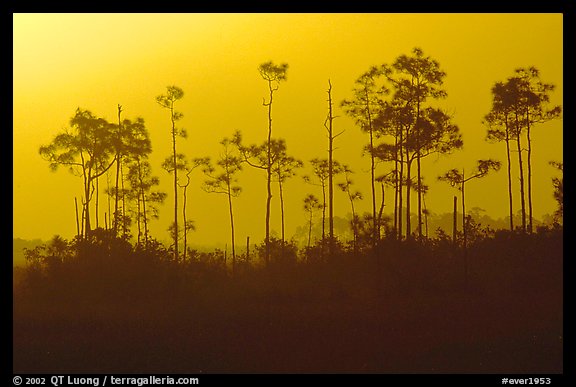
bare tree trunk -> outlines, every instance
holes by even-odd
[[[265,229],[265,245],[266,249],[265,260],[266,265],[268,265],[270,258],[270,221],[271,205],[272,193],[271,189],[272,171],[271,138],[272,140],[272,114],[273,90],[271,80],[268,81],[269,91],[269,103],[264,102],[263,104],[268,107],[268,127],[267,150],[267,191]]]
[[[373,146],[373,133],[370,127],[370,142],[371,164],[371,182],[372,204],[373,226],[373,247],[375,247],[378,238],[379,232],[376,215],[376,205],[375,182],[375,158],[373,152],[374,147]]]
[[[353,249],[356,254],[357,251],[357,246],[358,232],[357,225],[356,216],[353,198],[352,197],[348,191],[348,193],[351,205],[352,217],[353,238]]]
[[[331,94],[332,86],[330,80],[328,80],[329,85],[328,92],[328,103],[329,107],[328,120],[329,126],[328,130],[329,146],[329,168],[328,185],[329,207],[329,253],[332,254],[333,252],[334,234],[334,222],[333,199],[333,139],[334,141],[333,131],[332,99]]]
[[[323,200],[322,219],[322,240],[326,239],[325,238],[325,234],[326,206],[326,196],[325,187],[326,189],[324,182],[322,182],[322,190]]]
[[[509,207],[510,226],[510,230],[512,231],[514,230],[513,211],[513,197],[512,190],[511,159],[510,155],[511,151],[510,148],[510,144],[509,127],[507,118],[506,116],[505,125],[505,131],[506,137],[505,137],[507,157],[507,167],[508,185]]]
[[[186,260],[187,248],[187,234],[188,230],[187,225],[186,206],[187,202],[187,190],[188,184],[187,184],[181,188],[183,188],[183,201],[182,205],[183,225],[183,240],[184,244],[183,247],[182,260],[184,261]]]
[[[77,236],[80,236],[80,228],[79,221],[78,208],[77,199],[76,197],[74,198],[75,206],[76,222]]]
[[[81,239],[85,239],[85,233],[84,235],[85,225],[85,217],[86,211],[85,202],[83,198],[81,198],[82,209],[81,224]]]
[[[531,150],[530,123],[529,116],[527,110],[527,122],[526,126],[527,130],[526,135],[527,133],[527,179],[528,201],[528,216],[529,214],[528,223],[528,232],[531,233],[533,232],[533,215],[532,198],[531,175],[532,175],[531,168]]]
[[[372,205],[373,231],[372,240],[372,244],[374,248],[376,245],[378,232],[377,225],[376,201],[375,184],[375,156],[373,151],[374,149],[373,128],[371,114],[369,99],[368,90],[365,91],[366,105],[366,112],[367,116],[369,133],[370,143],[371,169],[371,183]]]
[[[465,201],[465,182],[464,184],[465,178],[464,170],[463,168],[462,175],[461,195],[462,201],[462,216],[463,238],[463,245],[465,251],[467,247],[467,231],[466,222]]]
[[[407,154],[407,160],[406,183],[406,239],[408,240],[412,238],[411,233],[410,205],[411,189],[411,162],[412,162],[409,158],[409,154]]]
[[[137,228],[137,244],[140,245],[142,237],[141,222],[141,196],[139,191],[138,189],[138,193],[136,197],[137,199],[137,212],[136,216]],[[140,171],[137,172],[140,173]]]
[[[121,180],[121,184],[122,198],[121,196],[122,204],[122,212],[123,234],[123,238],[125,239],[127,235],[127,223],[126,212],[125,191],[124,180],[123,169],[124,169],[122,165],[120,167]]]
[[[88,237],[90,233],[91,229],[90,214],[90,210],[89,206],[91,197],[92,196],[90,190],[92,183],[92,182],[89,178],[88,181],[85,191],[84,213],[84,222],[85,224],[84,229],[84,233],[85,237]]]
[[[428,231],[428,213],[425,201],[425,195],[422,196],[423,202],[423,210],[424,208],[423,214],[424,212],[425,236],[427,240],[429,236]]]
[[[280,177],[279,180],[279,194],[281,209],[281,237],[282,245],[284,245],[285,241],[285,224],[284,209],[283,192],[282,185],[282,181]]]
[[[402,231],[403,227],[402,217],[403,195],[402,189],[404,184],[403,185],[404,179],[404,153],[402,143],[403,145],[403,132],[401,127],[400,130],[400,167],[399,178],[398,191],[399,195],[398,212],[398,239],[402,241]]]
[[[96,228],[99,228],[99,177],[98,177],[95,179],[96,183],[96,188],[95,207],[95,214]]]
[[[381,236],[380,233],[380,229],[383,212],[385,205],[385,187],[384,183],[381,183],[381,192],[382,196],[381,203],[378,214],[378,238],[379,240]]]
[[[462,205],[463,221],[462,225],[463,229],[463,244],[464,266],[465,271],[464,276],[464,282],[466,290],[468,286],[468,267],[467,244],[467,231],[466,222],[465,199],[465,179],[464,168],[462,174],[462,184],[461,188],[462,200]]]
[[[310,248],[311,242],[312,223],[313,215],[312,211],[311,210],[310,213],[309,227],[308,238],[308,243],[307,247]]]
[[[171,114],[172,130],[172,142],[173,160],[173,164],[174,172],[173,170],[174,204],[174,258],[177,263],[179,260],[178,233],[178,186],[177,161],[176,138],[176,132],[174,115],[173,102],[170,107]]]
[[[115,207],[113,228],[114,230],[114,236],[117,236],[118,219],[119,211],[118,207],[119,203],[119,182],[121,163],[122,158],[121,151],[118,149],[116,157],[116,166],[115,189]],[[118,145],[120,148],[121,135],[120,137],[121,129],[121,116],[122,108],[120,104],[118,104],[118,136],[117,140],[119,144]]]
[[[232,276],[234,276],[235,272],[236,259],[235,246],[235,236],[234,219],[233,215],[232,196],[230,188],[230,185],[228,185],[228,190],[227,194],[228,198],[229,210],[231,229],[231,235],[232,257]]]
[[[524,184],[524,177],[522,156],[521,139],[521,131],[518,125],[518,117],[516,117],[517,129],[516,137],[518,156],[519,165],[520,185],[521,206],[522,226],[522,231],[526,233],[526,210]]]
[[[108,225],[109,223],[111,227],[111,220],[112,222],[111,213],[110,188],[109,175],[109,171],[106,172],[107,192],[107,196],[108,222],[106,222],[106,227],[107,231],[109,229]]]
[[[144,237],[145,245],[148,246],[148,222],[146,208],[146,196],[144,191],[142,188],[142,194],[141,192],[142,198],[142,208],[143,214],[142,216],[144,228]]]
[[[250,259],[250,238],[251,237],[247,236],[246,241],[246,261],[248,262]]]
[[[457,196],[454,196],[453,199],[453,242],[454,246],[456,246],[457,240]]]
[[[396,151],[395,160],[394,183],[394,224],[394,238],[398,240],[398,216],[399,212],[398,208],[399,190],[399,165],[397,152],[398,146],[398,138],[399,137],[395,136],[395,153]]]

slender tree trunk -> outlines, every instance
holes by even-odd
[[[141,243],[142,236],[141,223],[141,199],[140,190],[138,190],[137,201],[137,212],[136,216],[137,228],[137,244],[140,245]],[[139,170],[138,173],[140,172]]]
[[[120,149],[121,135],[121,114],[122,110],[121,105],[118,104],[118,134],[117,139],[118,145],[117,143],[118,148],[116,156],[116,165],[115,188],[115,202],[114,221],[113,226],[114,232],[114,236],[117,236],[118,220],[119,211],[118,207],[119,203],[119,181],[122,156]]]
[[[523,163],[522,159],[521,136],[521,131],[519,125],[518,118],[516,115],[516,124],[517,124],[516,128],[517,130],[516,137],[518,156],[519,165],[520,185],[521,206],[522,226],[522,231],[526,233],[526,206],[525,201],[524,180]]]
[[[420,101],[418,97],[417,104],[417,112],[415,125],[416,137],[416,147],[417,151],[416,155],[417,167],[417,201],[418,223],[418,237],[420,238],[422,235],[422,201],[421,178],[421,170],[420,135]]]
[[[77,198],[76,197],[74,198],[75,206],[76,222],[77,236],[81,236],[80,231],[79,219],[78,210]]]
[[[227,193],[228,198],[229,210],[231,229],[231,235],[232,257],[232,276],[236,275],[235,274],[236,257],[235,248],[235,238],[234,219],[233,214],[232,197],[230,189],[230,185],[228,185],[228,195]]]
[[[247,236],[246,241],[246,261],[249,262],[250,258],[250,238],[251,237]]]
[[[381,193],[382,197],[381,199],[381,203],[378,214],[378,238],[379,240],[381,236],[380,233],[381,220],[382,218],[383,212],[385,205],[385,188],[384,183],[381,183]]]
[[[527,139],[527,179],[528,201],[528,232],[531,233],[533,232],[533,218],[532,195],[532,189],[531,178],[532,174],[531,167],[531,139],[530,132],[531,128],[530,123],[528,108],[527,107],[526,116],[526,125],[527,133],[526,131]]]
[[[183,245],[182,260],[184,261],[186,260],[187,250],[187,234],[188,230],[187,223],[186,209],[187,199],[187,190],[188,184],[187,184],[182,187],[183,189],[183,201],[182,205],[183,227]]]
[[[98,177],[95,179],[96,183],[96,188],[95,207],[95,216],[96,228],[99,228],[99,177]]]
[[[90,212],[89,203],[90,205],[91,194],[90,189],[92,185],[92,181],[90,177],[90,173],[89,171],[87,182],[85,189],[84,215],[84,222],[85,224],[84,229],[84,233],[85,237],[88,237],[91,231]]]
[[[379,233],[377,220],[376,207],[375,181],[375,158],[373,154],[373,133],[371,128],[370,131],[370,139],[371,161],[371,182],[372,204],[373,226],[373,245],[375,248]]]
[[[310,248],[311,242],[312,223],[313,217],[313,213],[311,209],[310,214],[308,238],[308,243],[307,247]]]
[[[285,241],[285,226],[284,207],[283,194],[282,181],[280,177],[279,179],[279,194],[281,210],[281,237],[282,245],[284,245]]]
[[[456,246],[457,240],[457,196],[454,196],[453,199],[453,226],[452,230],[453,236],[453,242],[454,246]]]
[[[378,232],[377,225],[376,201],[375,184],[375,156],[373,152],[374,146],[373,129],[369,99],[368,90],[365,90],[366,106],[366,112],[367,116],[369,133],[370,143],[371,170],[371,191],[372,197],[373,237],[372,244],[374,248],[376,245]]]
[[[142,217],[144,229],[144,236],[145,246],[148,246],[148,222],[146,208],[146,196],[144,191],[142,188],[142,194],[141,192],[142,198],[142,209],[143,213]]]
[[[398,237],[398,215],[399,211],[398,210],[399,188],[399,166],[397,150],[398,150],[398,136],[395,136],[395,159],[394,182],[394,237],[397,241]]]
[[[107,192],[107,200],[108,218],[108,222],[106,223],[106,227],[107,231],[109,229],[108,225],[109,223],[111,227],[111,220],[112,222],[111,213],[111,203],[110,198],[111,200],[110,190],[109,171],[106,172]]]
[[[507,166],[508,188],[509,209],[510,227],[511,232],[514,230],[513,211],[513,200],[512,185],[511,162],[511,158],[510,153],[511,155],[510,144],[510,137],[509,126],[507,116],[505,122],[505,133],[506,137],[505,137],[507,157]]]
[[[354,205],[354,201],[352,195],[351,195],[349,190],[348,189],[348,194],[351,205],[352,217],[353,238],[353,249],[356,254],[357,250],[357,239],[358,233],[357,226],[355,209]]]
[[[400,166],[398,190],[399,194],[398,213],[398,240],[402,240],[403,237],[402,232],[403,227],[402,216],[403,198],[403,194],[402,190],[404,181],[404,162],[403,139],[403,131],[400,127],[400,148],[399,146],[400,154]]]
[[[266,204],[265,245],[266,249],[265,260],[266,265],[268,265],[270,258],[270,220],[271,206],[272,192],[271,188],[272,174],[272,159],[271,150],[272,128],[272,112],[273,92],[272,83],[269,79],[268,83],[269,89],[269,102],[263,104],[268,107],[268,127],[267,150],[267,197]]]
[[[270,258],[270,224],[271,202],[272,197],[271,184],[271,166],[269,161],[267,169],[267,190],[266,211],[266,215],[265,222],[266,220],[265,229],[265,245],[266,249],[265,260],[266,265],[268,265]]]
[[[325,238],[325,234],[326,206],[326,189],[325,184],[326,183],[322,182],[322,190],[323,200],[322,219],[322,240],[326,239]]]
[[[145,202],[144,183],[142,175],[142,168],[140,159],[137,159],[138,177],[139,186],[138,193],[139,204],[138,209],[138,235],[139,233],[138,240],[141,244],[141,225],[145,226],[144,227],[144,240],[146,241],[147,238],[146,221]]]
[[[429,235],[428,232],[428,213],[425,201],[425,195],[422,196],[424,218],[425,232],[425,236],[427,240]]]
[[[328,98],[329,112],[328,117],[329,127],[328,131],[329,145],[329,174],[328,179],[329,213],[329,253],[332,254],[333,252],[334,234],[334,222],[333,199],[333,139],[334,141],[333,132],[332,100],[331,94],[332,86],[330,80],[328,80],[329,85],[328,92]]]
[[[410,160],[408,152],[407,153],[407,160],[406,183],[406,240],[412,239],[411,232],[410,204],[411,194],[411,166],[412,160]]]
[[[464,168],[462,175],[463,176],[461,188],[462,200],[462,205],[463,221],[462,225],[463,229],[463,250],[465,271],[464,276],[464,282],[466,290],[468,286],[468,267],[467,244],[467,231],[466,222],[465,199],[465,181]]]
[[[171,114],[172,132],[172,141],[173,163],[173,170],[174,204],[174,258],[177,263],[179,260],[178,233],[178,184],[177,161],[176,138],[176,130],[175,125],[174,114],[173,101],[170,107]]]
[[[85,226],[85,219],[86,213],[85,200],[81,197],[82,210],[81,223],[81,239],[85,239],[85,232],[84,234]]]
[[[464,170],[463,168],[462,175],[461,191],[462,207],[462,216],[463,238],[463,245],[465,251],[467,247],[467,232],[466,221],[465,200],[465,182],[464,184],[465,178]]]
[[[124,180],[123,169],[124,169],[122,164],[120,168],[121,178],[121,190],[122,194],[121,198],[122,202],[122,212],[123,234],[123,238],[125,239],[127,235],[127,223],[126,212],[125,191]]]

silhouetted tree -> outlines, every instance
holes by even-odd
[[[322,204],[323,208],[322,223],[322,240],[326,237],[325,231],[326,215],[326,189],[330,175],[334,176],[342,172],[342,166],[338,161],[334,160],[332,162],[332,174],[330,174],[330,168],[328,159],[320,159],[316,158],[309,161],[312,165],[314,175],[318,178],[319,184],[313,181],[310,176],[306,175],[302,176],[305,182],[314,185],[322,187],[322,196],[323,200]]]
[[[151,141],[149,137],[149,133],[142,118],[138,118],[134,121],[126,119],[122,121],[120,126],[117,126],[114,134],[116,157],[122,161],[116,160],[117,172],[120,172],[120,183],[122,198],[122,208],[124,216],[120,217],[116,211],[114,217],[122,220],[123,228],[123,238],[127,237],[127,229],[126,202],[126,197],[137,202],[136,221],[138,230],[137,241],[141,244],[142,236],[142,224],[144,228],[144,240],[148,241],[148,221],[149,217],[146,213],[147,197],[152,187],[159,184],[158,177],[151,177],[151,166],[147,160],[152,151]],[[131,189],[126,189],[124,185],[124,167],[129,168],[126,177]],[[118,189],[115,187],[107,193],[118,198]],[[162,201],[162,194],[154,198]],[[117,228],[112,231],[117,236]],[[115,211],[118,204],[115,203]]]
[[[466,221],[465,198],[465,183],[476,178],[481,178],[487,175],[490,170],[499,171],[501,164],[501,162],[490,159],[478,160],[476,170],[468,177],[465,175],[464,168],[461,173],[458,169],[453,169],[438,177],[438,180],[448,182],[452,187],[456,187],[461,193],[462,207],[462,215],[464,239],[463,246],[466,250]]]
[[[405,174],[404,165],[407,164],[407,159],[404,153],[406,135],[409,134],[410,123],[412,118],[409,112],[409,106],[398,99],[393,99],[392,101],[384,103],[375,120],[376,134],[380,137],[392,136],[393,140],[393,144],[385,143],[380,143],[374,147],[373,154],[377,160],[384,162],[394,162],[393,177],[395,193],[394,198],[394,226],[395,234],[397,239],[402,239],[402,226],[403,188],[405,181]]]
[[[88,236],[91,230],[90,217],[90,204],[94,191],[94,181],[108,171],[115,161],[113,142],[113,135],[112,125],[102,118],[95,117],[90,111],[78,108],[70,121],[71,129],[57,135],[49,145],[41,146],[39,150],[40,155],[48,162],[51,170],[56,171],[59,166],[66,166],[73,175],[82,177],[84,190],[83,205],[83,237]]]
[[[236,263],[235,240],[235,234],[232,198],[240,195],[241,191],[241,187],[237,185],[238,180],[236,176],[238,172],[242,170],[242,160],[239,155],[235,155],[231,147],[232,141],[225,137],[220,143],[223,148],[219,158],[216,163],[221,170],[217,172],[215,168],[209,163],[206,164],[203,171],[208,178],[204,183],[203,189],[207,192],[214,193],[223,194],[227,196],[228,202],[231,231],[232,261],[232,275],[234,275]]]
[[[148,223],[151,219],[158,219],[158,209],[157,205],[162,203],[168,195],[164,192],[158,191],[152,191],[153,187],[159,185],[159,178],[152,175],[151,166],[148,160],[139,158],[135,158],[129,166],[128,178],[131,188],[131,197],[136,201],[137,207],[136,217],[138,234],[137,235],[137,243],[140,244],[143,238],[146,247],[150,239]],[[143,234],[142,236],[141,224],[143,227]]]
[[[326,130],[329,143],[328,150],[328,196],[329,218],[329,251],[332,255],[334,242],[334,205],[333,190],[334,186],[333,181],[334,174],[333,167],[333,153],[334,149],[333,145],[334,139],[343,133],[343,131],[337,134],[334,134],[333,125],[333,121],[337,117],[333,115],[332,86],[331,82],[329,78],[328,83],[329,86],[327,91],[328,97],[328,111],[327,116],[324,122],[324,126]]]
[[[266,263],[268,263],[270,256],[270,250],[269,246],[270,238],[270,216],[272,192],[271,189],[273,163],[272,156],[272,108],[274,92],[278,90],[279,82],[286,80],[286,73],[289,65],[285,63],[276,66],[271,60],[262,64],[257,68],[261,76],[268,84],[269,96],[268,102],[264,97],[262,105],[268,108],[268,133],[266,145],[267,163],[266,162],[267,182],[267,193],[266,216],[265,234],[266,254]]]
[[[377,159],[383,161],[394,161],[396,166],[400,165],[400,170],[395,169],[390,173],[394,180],[389,182],[398,188],[399,199],[396,203],[399,213],[403,202],[401,187],[406,185],[406,235],[411,235],[410,213],[411,191],[414,190],[421,199],[422,193],[419,188],[422,184],[422,173],[419,177],[421,183],[413,186],[412,182],[413,178],[411,171],[413,162],[424,158],[432,154],[449,154],[463,146],[462,136],[457,126],[453,124],[451,118],[443,110],[432,108],[424,108],[420,110],[418,130],[414,130],[413,126],[405,123],[413,121],[403,111],[395,111],[400,104],[388,104],[378,122],[380,135],[388,134],[394,136],[394,144],[381,143],[374,147],[373,152]],[[400,215],[397,222],[400,228],[402,224]],[[421,213],[418,218],[421,222]],[[418,231],[420,237],[421,227]],[[405,163],[406,169],[402,168]]]
[[[187,193],[191,180],[190,175],[196,168],[207,165],[210,159],[206,158],[195,158],[190,161],[182,154],[178,154],[178,162],[177,167],[181,172],[178,182],[178,186],[182,188],[183,194],[182,209],[183,225],[183,250],[182,259],[185,261],[187,257],[187,234],[192,229],[188,229],[187,210]],[[167,171],[171,172],[171,161],[169,157],[164,163],[163,166]]]
[[[498,161],[488,159],[484,160],[478,160],[477,165],[477,169],[467,178],[463,169],[461,174],[457,169],[453,169],[438,177],[438,180],[448,182],[453,187],[457,187],[461,193],[462,207],[462,218],[463,240],[464,261],[465,269],[464,280],[467,287],[468,281],[468,267],[467,244],[467,238],[469,227],[466,221],[470,218],[466,215],[465,202],[465,183],[473,179],[486,176],[490,170],[498,171],[500,169],[501,163]]]
[[[174,219],[173,226],[174,230],[173,234],[175,238],[174,249],[174,257],[175,261],[179,261],[178,240],[179,233],[178,228],[178,161],[178,156],[176,142],[177,136],[186,138],[186,130],[176,128],[176,122],[182,118],[183,114],[175,110],[174,107],[175,102],[183,98],[184,94],[183,90],[176,86],[168,86],[166,94],[157,96],[155,101],[163,108],[168,109],[170,113],[171,127],[172,151],[172,166],[174,195]]]
[[[269,239],[270,230],[269,226],[270,214],[270,202],[272,195],[271,186],[273,167],[281,154],[285,152],[286,147],[285,140],[281,139],[271,139],[260,145],[251,144],[247,146],[242,143],[242,135],[240,131],[236,131],[233,136],[231,141],[237,148],[240,154],[242,161],[254,168],[266,171],[267,175],[267,204],[266,231],[267,239]],[[266,264],[268,264],[269,255],[265,254]]]
[[[354,201],[357,200],[362,200],[362,196],[361,192],[357,191],[352,191],[353,182],[350,176],[353,172],[348,166],[345,165],[341,168],[344,174],[345,182],[337,184],[341,190],[346,193],[350,202],[351,208],[352,219],[351,220],[351,226],[353,233],[353,248],[354,252],[357,252],[358,228],[359,219],[355,212]]]
[[[563,216],[563,176],[559,177],[553,177],[552,180],[554,190],[553,193],[554,198],[557,202],[558,208],[554,214],[556,219],[562,220]],[[563,163],[551,161],[549,164],[556,168],[563,174]]]
[[[296,169],[303,167],[303,162],[287,154],[286,148],[284,142],[272,142],[278,146],[278,149],[273,149],[274,158],[273,171],[273,178],[278,182],[279,194],[281,209],[281,242],[285,243],[285,216],[284,207],[283,184],[287,179],[296,175]]]
[[[509,196],[510,218],[513,219],[509,143],[510,139],[516,140],[519,168],[520,192],[522,231],[533,232],[532,176],[531,155],[532,150],[531,129],[537,123],[542,123],[560,117],[562,107],[558,106],[547,108],[550,98],[550,93],[556,88],[551,84],[545,84],[540,80],[539,71],[534,67],[515,69],[515,76],[508,78],[506,82],[499,82],[492,88],[493,98],[493,108],[485,118],[485,122],[489,125],[487,140],[506,141],[509,176]],[[526,177],[528,201],[528,221],[526,217],[525,180],[522,152],[526,151]],[[521,134],[526,133],[526,150],[521,145]],[[513,221],[511,221],[511,229],[513,229]]]
[[[533,66],[528,68],[519,68],[515,70],[515,76],[520,80],[519,85],[520,86],[518,98],[523,110],[523,115],[522,124],[526,131],[527,149],[527,180],[528,202],[528,230],[531,234],[533,230],[532,178],[531,155],[532,150],[531,129],[535,124],[545,122],[560,117],[561,111],[561,106],[556,106],[549,109],[547,106],[550,100],[550,93],[555,90],[555,85],[543,83],[540,79],[540,73],[538,69]]]
[[[341,104],[347,114],[352,117],[363,132],[368,133],[369,137],[369,142],[368,146],[371,163],[370,169],[371,173],[372,216],[373,224],[373,246],[375,246],[377,239],[377,223],[376,202],[375,179],[375,157],[373,152],[375,136],[375,127],[374,122],[383,103],[382,97],[390,92],[380,81],[383,74],[381,69],[373,65],[369,70],[360,76],[355,82],[354,95],[353,99],[343,100]]]
[[[492,142],[499,142],[504,141],[506,145],[507,163],[508,191],[509,217],[510,231],[514,231],[513,210],[512,179],[511,170],[511,155],[510,142],[512,139],[512,105],[506,89],[506,85],[501,82],[497,82],[492,89],[492,107],[490,112],[485,116],[483,121],[488,127],[486,140]]]
[[[123,140],[124,137],[122,131],[123,127],[121,117],[122,107],[119,103],[117,106],[118,112],[118,124],[116,127],[116,134],[114,144],[116,152],[116,163],[115,186],[114,196],[115,198],[113,227],[114,235],[117,235],[118,224],[119,214],[119,190],[120,186],[119,182],[121,171],[122,158],[123,150],[125,142]]]
[[[429,56],[425,56],[421,48],[416,47],[412,50],[413,56],[403,55],[399,56],[391,66],[383,66],[383,72],[394,88],[394,99],[401,101],[400,105],[404,105],[405,111],[409,112],[411,116],[410,122],[411,126],[410,131],[413,150],[417,168],[417,180],[418,206],[417,210],[418,218],[418,235],[422,235],[422,197],[420,188],[421,182],[421,161],[424,144],[426,140],[422,138],[425,134],[423,114],[423,104],[430,98],[438,99],[446,97],[446,92],[441,87],[446,73],[440,69],[439,62]],[[407,236],[410,236],[410,214],[409,187],[407,187]],[[410,184],[409,174],[406,181]]]
[[[308,240],[307,247],[310,248],[311,244],[311,237],[313,222],[313,215],[315,211],[323,208],[319,201],[313,194],[310,194],[304,198],[304,209],[309,215],[309,219]]]

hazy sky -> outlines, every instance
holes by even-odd
[[[514,68],[532,66],[539,68],[543,81],[557,85],[551,103],[562,104],[563,88],[563,16],[559,14],[13,14],[13,237],[50,239],[55,233],[70,239],[76,232],[74,197],[81,198],[82,181],[62,168],[53,174],[38,153],[38,146],[47,144],[66,127],[78,106],[115,123],[118,103],[123,106],[123,118],[143,117],[153,140],[152,168],[168,198],[160,210],[160,219],[151,222],[151,234],[162,241],[170,239],[166,229],[173,220],[171,176],[160,167],[163,159],[170,154],[170,122],[168,112],[157,104],[154,97],[165,93],[167,85],[178,85],[186,94],[176,107],[185,115],[180,124],[188,130],[189,139],[179,140],[178,149],[191,157],[218,156],[220,139],[241,129],[247,143],[264,142],[267,132],[267,111],[261,101],[267,94],[267,85],[256,70],[259,64],[269,60],[289,63],[287,79],[275,94],[273,109],[273,136],[286,138],[289,153],[307,163],[298,175],[311,174],[309,159],[326,156],[327,142],[323,123],[326,116],[328,77],[332,81],[336,116],[335,131],[345,131],[336,141],[336,159],[355,170],[355,188],[363,192],[365,199],[357,205],[360,212],[370,211],[369,157],[362,157],[362,148],[368,140],[338,106],[342,99],[351,97],[354,81],[371,66],[390,62],[418,47],[438,61],[447,74],[444,85],[449,97],[433,105],[445,108],[463,133],[464,149],[447,156],[431,156],[423,161],[424,182],[431,186],[425,201],[430,212],[450,212],[455,189],[435,181],[438,175],[453,167],[472,169],[477,159],[490,157],[505,161],[505,144],[487,144],[482,118],[490,110],[492,85],[513,75]],[[535,218],[555,211],[551,180],[557,173],[547,161],[562,161],[562,119],[536,126],[533,131],[533,197]],[[188,237],[191,244],[227,243],[230,234],[225,196],[205,193],[199,188],[205,176],[195,170],[188,196],[188,217],[194,220],[197,230]],[[266,196],[265,173],[246,167],[239,177],[243,192],[235,202],[237,243],[241,245],[248,234],[255,243],[263,240]],[[482,207],[493,219],[508,215],[506,169],[467,185],[467,208]],[[301,203],[308,192],[321,198],[321,188],[304,184],[300,175],[285,183],[287,237],[307,221]],[[335,192],[335,215],[346,216],[350,210],[345,193]],[[280,233],[280,215],[277,191],[274,186],[271,227]],[[387,191],[387,213],[393,208],[393,191]],[[103,226],[106,199],[102,194],[100,220]],[[378,172],[386,172],[391,166],[382,164]]]

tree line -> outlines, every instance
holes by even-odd
[[[334,143],[342,132],[335,128],[334,102],[332,96],[332,82],[328,80],[326,117],[324,124],[328,145],[327,155],[309,160],[314,174],[302,176],[303,181],[322,188],[322,200],[309,193],[303,200],[303,208],[309,218],[308,248],[315,213],[322,210],[322,242],[331,253],[338,241],[334,233],[334,190],[336,177],[343,179],[335,185],[348,196],[352,213],[350,226],[354,237],[352,243],[355,251],[361,231],[369,236],[372,248],[384,237],[399,240],[426,239],[423,229],[428,211],[424,203],[430,187],[424,183],[425,170],[422,160],[433,154],[448,155],[463,147],[462,135],[452,116],[435,104],[448,96],[443,84],[446,76],[438,61],[424,54],[421,48],[414,48],[409,55],[400,55],[394,62],[371,67],[356,79],[351,96],[338,104],[368,138],[364,152],[370,159],[370,188],[371,212],[360,218],[353,204],[365,196],[353,186],[353,171],[350,166],[333,158]],[[148,223],[159,216],[159,207],[169,194],[158,190],[159,178],[153,174],[149,159],[152,149],[149,133],[143,118],[122,119],[123,107],[119,104],[117,122],[110,122],[79,107],[70,121],[70,127],[55,136],[52,142],[39,148],[39,152],[53,170],[63,167],[82,179],[81,214],[75,197],[77,234],[80,239],[88,238],[94,230],[101,227],[97,216],[92,224],[91,208],[98,214],[100,186],[105,177],[108,210],[105,214],[105,228],[115,236],[131,239],[131,229],[136,231],[136,243],[146,245],[151,242]],[[229,211],[233,270],[236,262],[233,200],[242,192],[237,175],[247,166],[266,173],[266,189],[264,259],[267,264],[270,259],[272,242],[270,223],[273,183],[278,185],[281,216],[281,245],[285,245],[284,183],[306,164],[288,152],[286,141],[272,133],[274,97],[283,82],[287,81],[288,64],[269,61],[258,66],[259,76],[267,83],[268,95],[261,101],[267,115],[267,136],[260,144],[246,144],[240,130],[220,141],[221,151],[216,160],[206,156],[192,157],[178,151],[178,140],[187,138],[187,131],[178,125],[184,114],[176,109],[185,92],[177,86],[167,86],[165,93],[156,97],[157,104],[168,113],[167,127],[171,140],[171,151],[162,164],[162,168],[171,175],[174,204],[173,221],[169,229],[173,243],[170,247],[175,261],[185,261],[189,253],[187,236],[196,226],[187,216],[187,191],[191,183],[191,172],[198,168],[206,176],[201,187],[207,192],[225,195]],[[550,95],[554,90],[554,85],[542,82],[537,68],[518,68],[508,80],[496,82],[492,88],[492,107],[482,120],[486,128],[486,141],[506,144],[510,230],[533,233],[532,162],[532,131],[536,125],[561,117],[561,106],[550,106]],[[475,170],[453,169],[436,178],[457,188],[461,194],[463,243],[466,247],[466,231],[469,227],[464,201],[465,183],[500,169],[500,160],[479,160]],[[512,151],[517,155],[522,226],[514,228],[513,217]],[[386,219],[383,214],[386,187],[393,189],[393,219]],[[562,178],[553,178],[554,196],[559,206],[557,217],[562,215]],[[413,193],[416,197],[416,227],[411,224]],[[562,171],[562,163],[551,161],[552,165]]]

